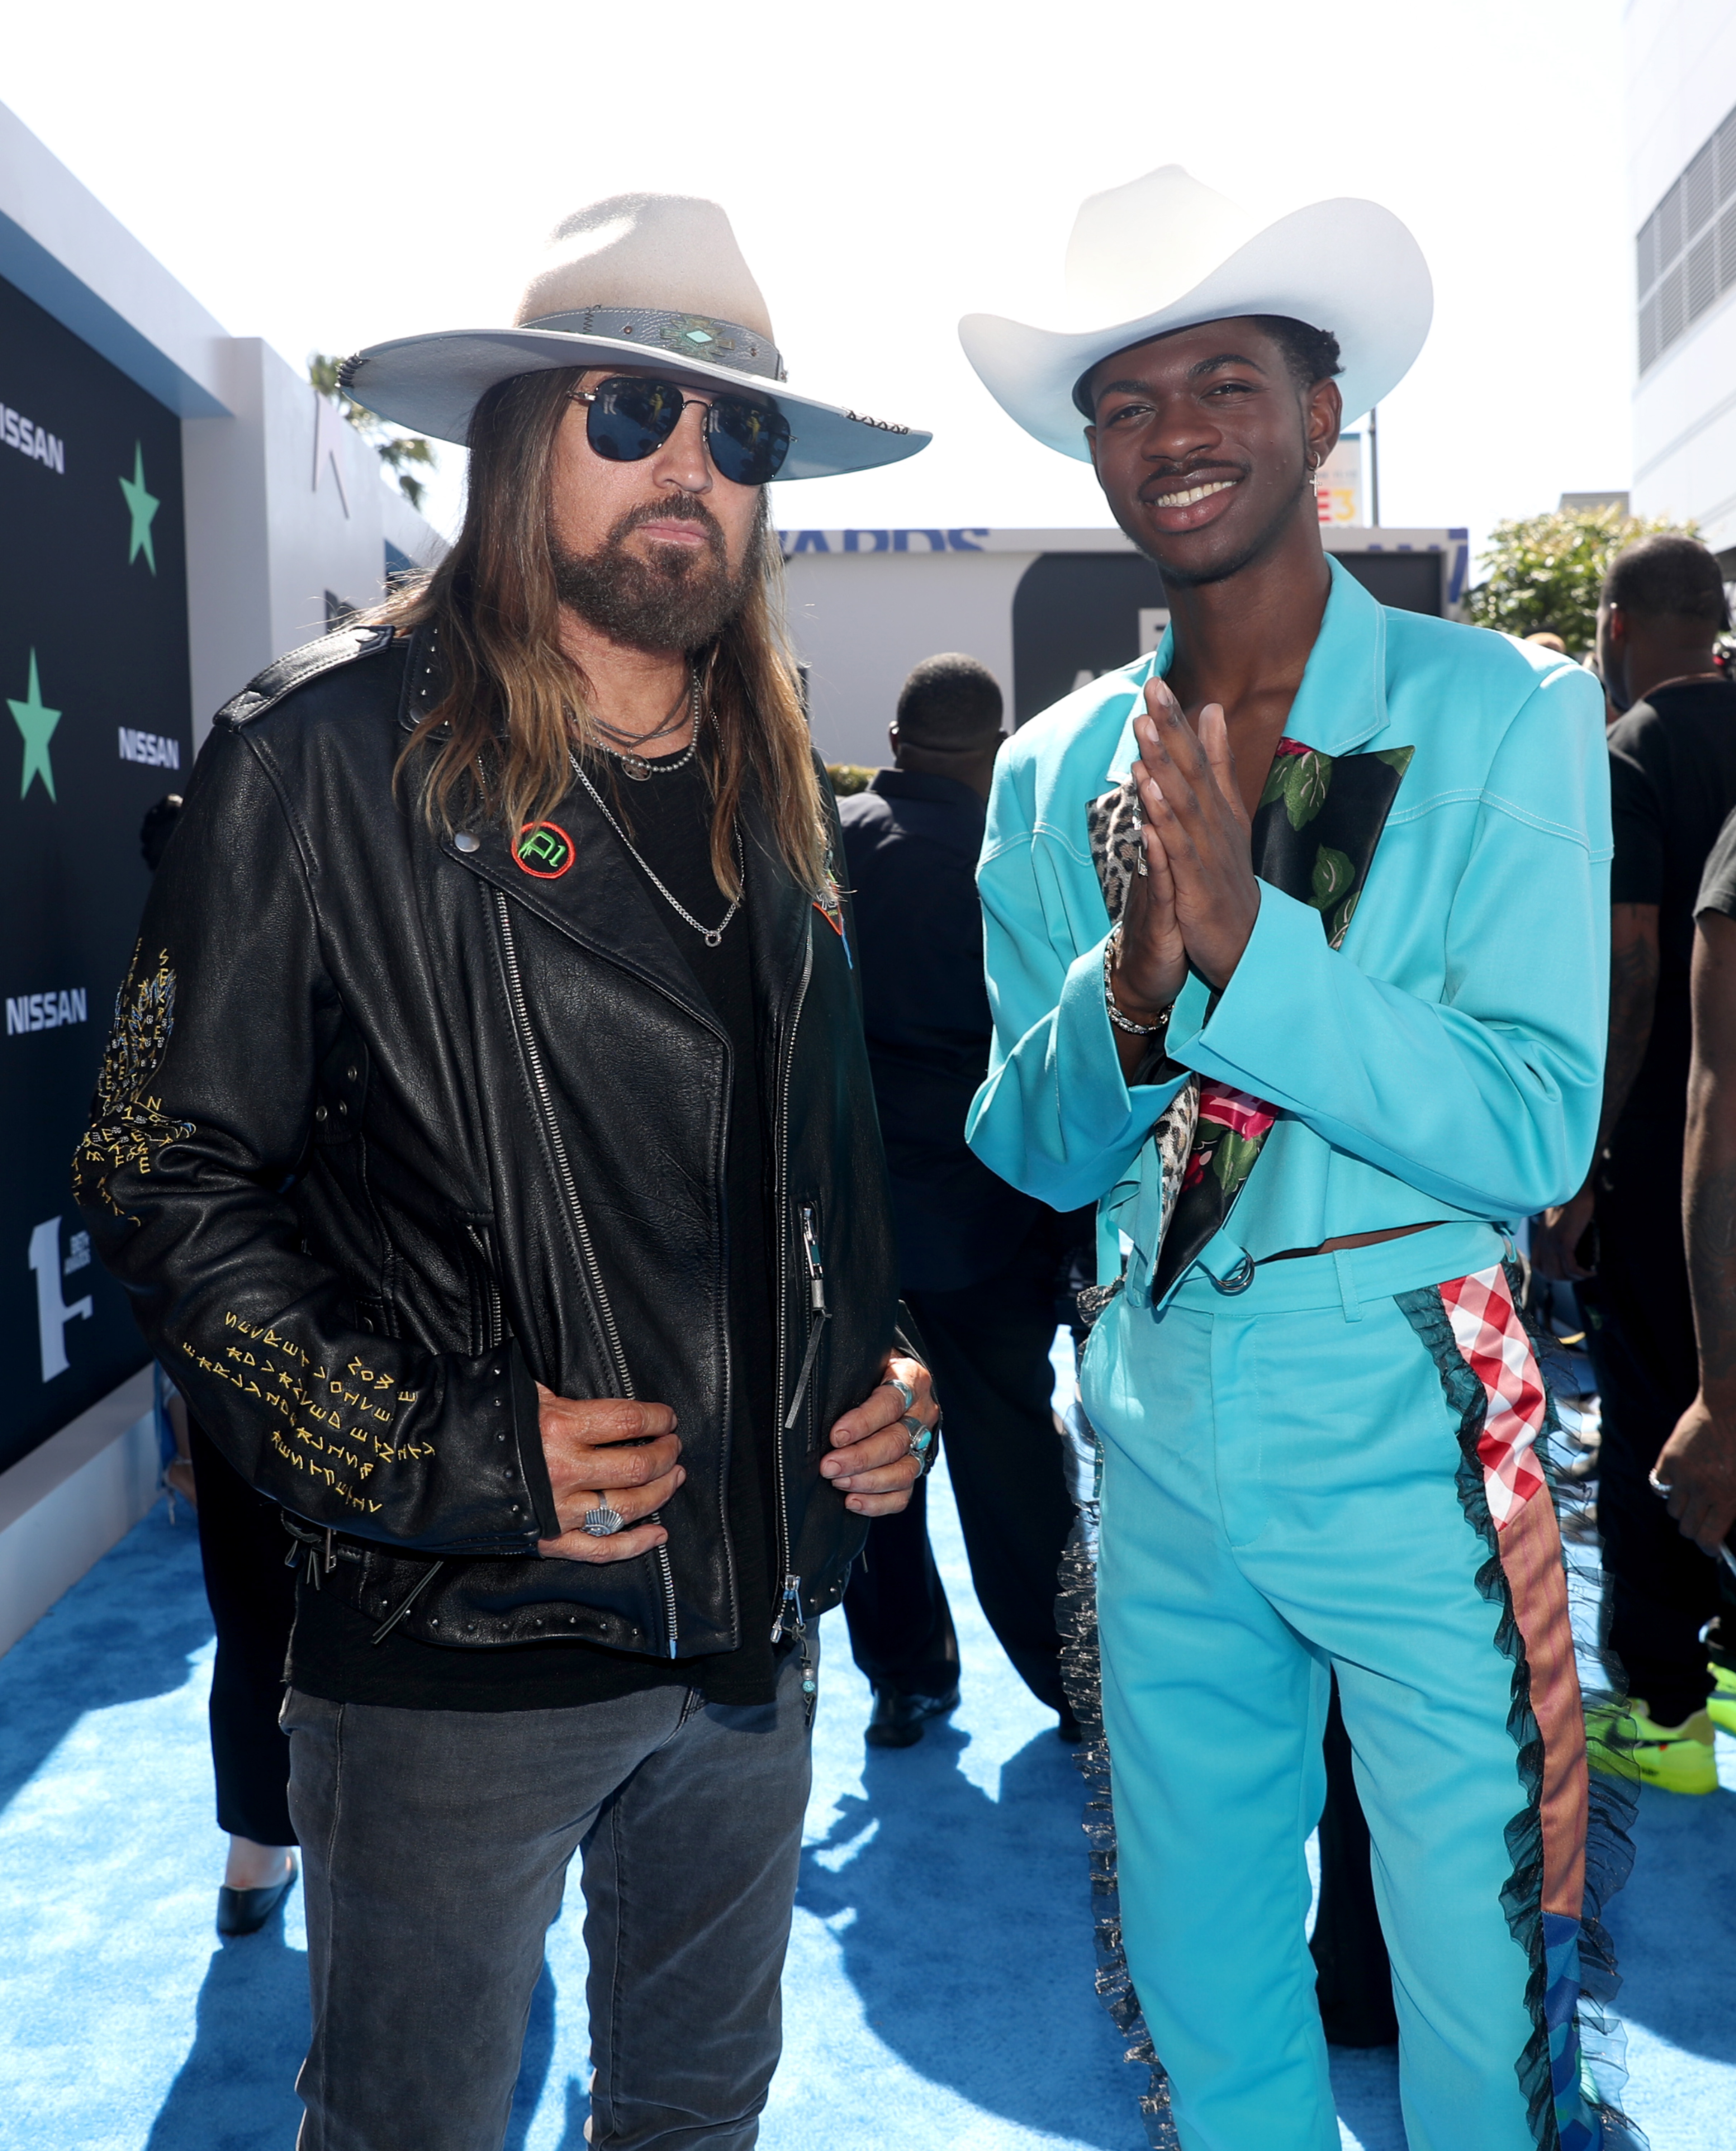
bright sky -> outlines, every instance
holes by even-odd
[[[647,186],[721,200],[767,299],[792,380],[830,399],[934,430],[932,448],[893,470],[779,488],[778,520],[812,525],[1077,525],[1108,520],[1089,471],[1030,442],[993,404],[959,352],[956,317],[977,308],[1058,322],[1061,253],[1080,200],[1169,160],[1267,214],[1338,194],[1373,196],[1408,221],[1433,268],[1435,326],[1417,367],[1381,408],[1383,520],[1389,524],[1470,525],[1555,507],[1559,492],[1627,485],[1632,330],[1617,0],[1342,0],[1308,10],[1289,0],[1075,8],[1030,0],[756,0],[752,7],[431,1],[321,13],[268,0],[90,0],[24,12],[8,25],[0,95],[231,331],[264,336],[291,360],[421,330],[505,321],[531,252],[559,215],[606,194]],[[435,511],[448,524],[458,498],[454,453]]]

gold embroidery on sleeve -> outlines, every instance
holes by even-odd
[[[355,1358],[347,1366],[347,1384],[312,1363],[307,1353],[269,1323],[256,1323],[229,1309],[223,1317],[224,1329],[249,1342],[225,1344],[214,1359],[186,1340],[180,1347],[190,1364],[256,1400],[275,1416],[269,1430],[272,1447],[292,1468],[321,1481],[357,1513],[377,1514],[382,1505],[357,1491],[380,1466],[419,1465],[436,1455],[434,1444],[392,1440],[385,1432],[397,1415],[384,1401],[393,1388],[391,1377],[376,1373]],[[395,1403],[406,1406],[418,1402],[420,1392],[397,1390]]]
[[[73,1162],[73,1192],[81,1202],[94,1197],[122,1218],[139,1222],[115,1200],[109,1185],[115,1173],[128,1170],[146,1176],[164,1147],[193,1133],[195,1124],[165,1116],[160,1099],[147,1090],[160,1066],[174,1027],[176,978],[165,949],[159,954],[154,971],[141,974],[141,944],[136,946],[126,979],[117,996],[114,1019],[98,1081],[94,1121],[81,1141]]]

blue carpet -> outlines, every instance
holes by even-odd
[[[0,2147],[33,2151],[291,2151],[300,2110],[291,2085],[306,2036],[305,1946],[299,1893],[265,1933],[223,1946],[211,1931],[223,1845],[211,1815],[204,1710],[211,1645],[192,1527],[158,1507],[0,1663],[0,1985],[8,2036],[0,2050]],[[964,1702],[954,1723],[907,1752],[864,1751],[867,1698],[837,1616],[826,1622],[814,1790],[787,1985],[787,2047],[762,2140],[774,2151],[1140,2151],[1136,2072],[1127,2069],[1093,1994],[1079,1783],[1069,1754],[1000,1657],[976,1608],[943,1474],[930,1511],[964,1652]],[[1659,2151],[1730,2151],[1736,2111],[1736,1789],[1698,1801],[1647,1796],[1636,1876],[1615,1917],[1627,1976],[1632,2109]],[[583,1956],[575,1912],[556,1925],[531,2020],[508,2151],[580,2151],[587,2102]],[[1344,2143],[1363,2151],[1404,2151],[1391,2055],[1339,2054],[1334,2059]],[[1726,1786],[1736,1789],[1736,1749],[1724,1743]]]

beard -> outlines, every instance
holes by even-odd
[[[693,651],[708,645],[741,610],[759,568],[760,527],[757,524],[739,568],[731,572],[723,530],[706,505],[696,496],[676,495],[642,504],[620,518],[595,551],[583,554],[566,551],[552,529],[548,541],[559,601],[614,641],[649,652]],[[649,560],[627,549],[625,540],[640,525],[674,514],[701,524],[707,536],[704,549],[660,545]]]

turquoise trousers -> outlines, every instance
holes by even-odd
[[[1157,2052],[1170,2073],[1177,2128],[1186,2151],[1336,2151],[1340,2141],[1304,1928],[1311,1896],[1303,1848],[1324,1803],[1323,1730],[1334,1669],[1373,1842],[1374,1884],[1393,1965],[1403,2105],[1411,2151],[1516,2151],[1601,2140],[1580,2098],[1572,2023],[1577,1993],[1577,1861],[1583,1859],[1583,1752],[1554,1516],[1544,1488],[1522,1521],[1534,1569],[1526,1618],[1538,1683],[1551,1683],[1552,1784],[1527,1790],[1510,1719],[1516,1664],[1496,1641],[1503,1607],[1475,1582],[1493,1546],[1466,1510],[1460,1425],[1416,1310],[1439,1314],[1440,1282],[1496,1271],[1503,1244],[1492,1227],[1454,1223],[1371,1248],[1264,1264],[1240,1296],[1225,1295],[1197,1268],[1162,1315],[1116,1298],[1093,1331],[1081,1371],[1081,1398],[1104,1451],[1099,1612],[1126,1952]],[[1519,1840],[1541,1809],[1553,1816],[1555,1874],[1516,1928],[1503,1905]],[[1554,2067],[1561,2135],[1533,2133],[1519,2062],[1530,2045],[1532,2088]]]

